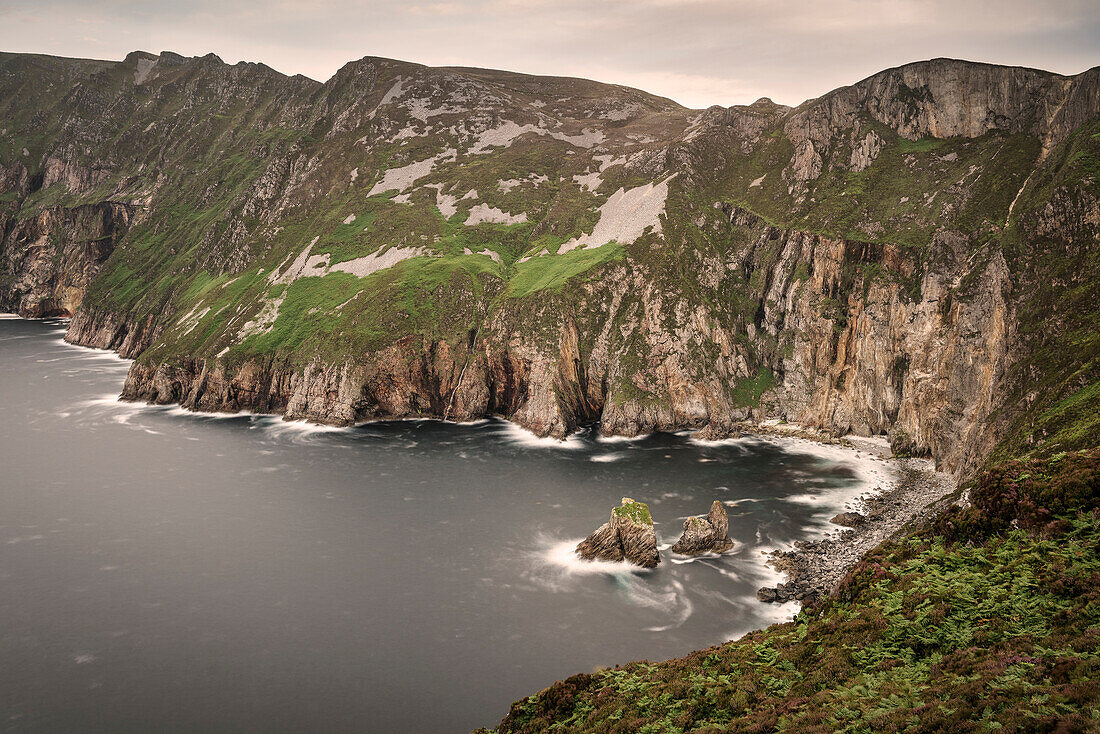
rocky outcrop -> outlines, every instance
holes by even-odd
[[[129,227],[135,209],[125,204],[109,202],[71,207],[50,207],[31,217],[6,216],[0,211],[0,310],[15,312],[24,317],[70,316],[77,312],[90,285]]]
[[[785,172],[795,187],[821,174],[820,153],[830,148],[840,133],[863,128],[860,118],[866,115],[908,139],[964,137],[973,139],[994,130],[1033,134],[1043,141],[1043,151],[1048,151],[1095,114],[1100,88],[1100,72],[1094,69],[1074,77],[1064,77],[1033,69],[982,64],[941,58],[885,70],[855,84],[834,91],[797,109],[784,123],[784,132],[797,148]],[[851,158],[851,170],[860,171],[877,153],[873,130],[854,147]]]
[[[742,267],[767,273],[755,292],[757,320],[723,329],[721,314],[702,310],[681,314],[681,325],[669,330],[659,314],[663,299],[659,285],[625,272],[591,284],[591,303],[607,304],[596,319],[580,323],[567,317],[554,342],[544,345],[517,339],[507,311],[493,318],[474,345],[407,339],[354,361],[330,364],[267,358],[231,364],[205,359],[134,365],[123,395],[129,399],[176,402],[198,410],[278,412],[290,417],[344,425],[371,419],[432,416],[462,421],[500,414],[541,435],[565,436],[580,425],[598,420],[605,435],[631,435],[692,427],[713,438],[729,436],[741,420],[780,417],[840,435],[889,433],[897,453],[934,456],[947,471],[965,471],[986,454],[996,437],[982,422],[996,408],[998,387],[1013,363],[1012,283],[1004,259],[997,255],[977,267],[976,287],[964,300],[950,293],[966,266],[966,240],[946,232],[935,237],[933,262],[920,274],[917,299],[901,279],[875,278],[873,268],[891,268],[916,280],[918,272],[899,249],[768,226],[744,210],[731,208],[725,225],[748,241],[736,261]],[[69,337],[78,343],[115,348],[132,357],[151,342],[152,328],[144,322],[87,326],[91,313],[75,318]],[[762,360],[776,381],[757,407],[739,406],[730,399],[730,385],[753,375],[749,360]],[[640,335],[654,368],[630,372],[611,323]],[[640,398],[616,396],[608,386],[627,381],[645,390]],[[693,357],[708,344],[718,348],[717,360],[702,364]],[[628,304],[633,289],[644,297],[645,308]],[[550,309],[538,318],[552,324],[561,313]]]
[[[637,90],[577,80],[470,69],[438,69],[374,57],[352,62],[324,85],[252,64],[136,52],[119,64],[0,54],[0,104],[0,143],[20,138],[19,150],[0,144],[0,307],[28,315],[73,314],[67,339],[136,357],[123,396],[201,410],[250,410],[333,424],[409,416],[464,420],[497,414],[540,434],[560,437],[597,421],[604,435],[696,428],[706,439],[734,435],[742,422],[774,417],[834,434],[888,434],[897,453],[934,457],[941,467],[963,475],[974,470],[1017,417],[1038,405],[1027,386],[1055,334],[1020,334],[1021,309],[1038,310],[1085,262],[1097,218],[1088,162],[1091,135],[1074,135],[1100,112],[1100,70],[1073,76],[939,59],[892,69],[789,109],[763,98],[752,105],[694,111]],[[1039,279],[1042,266],[1012,250],[1047,247],[1046,262],[1074,256],[1078,265]],[[509,214],[495,223],[466,226],[474,209]],[[1059,315],[1084,321],[1089,312],[1069,303]]]
[[[714,500],[707,517],[691,517],[685,520],[681,537],[672,547],[672,551],[685,555],[698,555],[704,553],[723,553],[733,548],[735,543],[728,537],[728,516],[724,506],[719,500]]]
[[[643,503],[624,497],[620,506],[613,509],[609,520],[577,546],[576,553],[585,560],[625,561],[644,568],[655,568],[660,561],[655,530],[648,506]]]

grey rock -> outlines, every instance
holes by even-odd
[[[759,601],[767,603],[773,603],[778,601],[778,595],[776,589],[764,587],[760,589],[756,592],[756,596]]]
[[[852,512],[843,512],[831,518],[830,522],[846,527],[853,528],[862,525],[867,519],[863,514]]]
[[[728,516],[724,507],[720,501],[714,500],[707,517],[691,517],[684,521],[682,537],[671,547],[674,552],[686,555],[696,555],[707,552],[716,553],[723,553],[733,548],[734,542],[728,538]]]
[[[633,564],[646,568],[655,568],[660,561],[655,531],[648,506],[624,496],[620,506],[613,509],[609,520],[577,546],[576,552],[582,559],[615,561],[626,560]]]
[[[576,551],[581,557],[587,560],[602,560],[616,562],[624,559],[624,553],[617,526],[613,520],[602,525],[577,546]]]

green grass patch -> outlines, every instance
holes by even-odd
[[[634,501],[614,508],[612,512],[616,517],[628,519],[636,523],[644,525],[652,526],[653,522],[649,508],[645,503]]]
[[[776,383],[773,374],[769,368],[763,368],[755,377],[740,379],[733,387],[731,391],[731,397],[735,406],[750,407],[758,407],[763,394],[767,391],[775,387]]]
[[[508,295],[515,298],[522,298],[544,290],[559,288],[567,281],[605,263],[625,260],[625,255],[622,245],[612,242],[597,248],[578,248],[562,255],[551,255],[532,258],[516,265],[515,273],[508,282]]]

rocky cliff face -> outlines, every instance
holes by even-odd
[[[123,396],[203,410],[257,410],[332,424],[417,415],[460,420],[500,414],[542,435],[562,436],[590,421],[611,435],[696,427],[711,438],[729,434],[741,420],[778,417],[838,432],[889,433],[896,449],[934,456],[943,468],[970,473],[1000,440],[1053,442],[1042,417],[1097,383],[1097,196],[1100,71],[1071,76],[940,59],[889,70],[791,109],[764,99],[745,107],[692,111],[640,91],[588,82],[472,69],[437,69],[372,57],[349,64],[324,85],[253,64],[135,53],[119,64],[0,54],[0,307],[27,315],[74,314],[68,339],[136,357]],[[1051,347],[1064,339],[1075,345],[1064,355]]]
[[[0,279],[0,308],[31,318],[60,315],[69,316],[77,312],[93,279],[125,233],[135,209],[125,203],[103,202],[72,207],[50,207],[25,218],[14,218],[5,223],[0,249],[0,267],[5,275]]]

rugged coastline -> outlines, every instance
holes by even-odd
[[[611,436],[693,428],[718,439],[740,422],[775,416],[835,433],[888,434],[898,451],[931,456],[946,470],[969,477],[1024,414],[1067,397],[1083,385],[1070,365],[1042,353],[1050,335],[1068,342],[1091,325],[1080,280],[1099,213],[1090,165],[1100,69],[1069,76],[940,58],[889,69],[791,109],[762,99],[751,105],[693,111],[641,91],[578,80],[424,66],[370,57],[350,63],[325,85],[282,75],[260,65],[137,52],[116,63],[5,55],[3,80],[28,79],[51,94],[1,110],[12,144],[0,150],[0,305],[26,315],[73,314],[70,341],[135,357],[125,396],[204,411],[252,410],[334,425],[410,417],[473,419],[498,414],[539,434],[560,437],[597,420]],[[1038,379],[1049,384],[1043,406],[1033,405],[1029,387]],[[157,174],[167,168],[196,172],[177,179]]]
[[[846,512],[842,515],[857,515],[859,519],[848,517],[836,518],[852,523],[855,527],[839,527],[821,539],[796,541],[790,548],[772,551],[767,564],[784,574],[786,580],[775,587],[763,587],[756,593],[760,601],[781,603],[795,600],[806,605],[834,593],[847,574],[871,551],[885,541],[896,537],[930,519],[956,499],[957,484],[952,476],[935,470],[934,463],[928,459],[899,458],[888,455],[882,458],[891,463],[898,479],[892,485],[863,495],[855,502],[857,512]],[[851,446],[866,448],[869,442],[859,441]]]
[[[1096,485],[1100,390],[1100,67],[1072,75],[939,58],[891,68],[791,107],[771,102],[693,110],[640,90],[584,80],[415,64],[370,56],[350,62],[326,83],[286,76],[260,64],[139,52],[111,62],[0,53],[0,306],[26,316],[71,316],[66,340],[132,358],[121,398],[205,413],[249,412],[338,427],[405,418],[469,422],[492,415],[541,437],[565,439],[585,425],[612,437],[687,430],[699,441],[754,435],[879,449],[849,435],[887,436],[898,480],[851,502],[824,537],[781,548],[768,559],[783,583],[759,592],[765,602],[815,602],[795,621],[689,657],[690,694],[675,660],[667,691],[658,666],[584,674],[518,704],[504,730],[545,731],[553,720],[585,727],[602,716],[616,729],[652,723],[671,731],[739,725],[768,732],[791,720],[806,730],[923,728],[953,731],[994,711],[1046,702],[1060,716],[1079,702],[1095,723],[1100,688],[1069,685],[1097,679],[1097,611],[1095,503],[1075,503]],[[1028,493],[1044,513],[1031,539],[1014,519]],[[957,497],[966,509],[948,510],[903,543],[892,543]],[[797,709],[820,704],[832,689],[834,703],[797,721]],[[966,708],[972,688],[997,700]],[[1030,729],[1029,710],[1006,724]]]
[[[855,503],[863,520],[854,528],[838,528],[820,539],[796,541],[790,548],[777,549],[769,555],[768,565],[782,573],[786,579],[774,587],[760,588],[758,597],[761,601],[780,603],[795,601],[808,603],[832,593],[848,571],[881,542],[930,517],[943,507],[956,489],[955,477],[936,470],[931,459],[894,457],[885,437],[834,436],[816,427],[774,419],[743,421],[731,425],[720,437],[707,430],[686,428],[701,442],[722,441],[757,437],[790,445],[803,441],[823,445],[844,447],[860,451],[892,464],[898,474],[896,483],[863,494]],[[501,418],[536,437],[544,438],[528,426],[501,414],[451,418],[454,423],[470,423],[487,418]],[[328,422],[290,417],[280,410],[258,410],[238,408],[234,412],[278,416],[289,421],[303,420],[318,425],[334,425]],[[180,407],[193,412],[223,413],[227,411],[191,403]],[[128,395],[124,389],[118,400],[156,404],[160,401]],[[395,419],[389,416],[362,420],[344,425],[363,425]],[[108,350],[125,359],[123,345],[116,341]],[[66,335],[65,340],[75,346],[96,349],[104,348],[84,345]],[[26,318],[13,313],[12,318]],[[421,416],[401,416],[417,419]],[[423,416],[431,421],[438,418]]]
[[[956,494],[959,484],[957,476],[937,470],[934,459],[920,457],[896,456],[886,436],[835,436],[814,427],[773,419],[756,422],[742,422],[732,429],[729,440],[758,438],[790,447],[806,443],[850,449],[888,467],[892,476],[847,502],[831,521],[832,526],[822,538],[796,541],[788,547],[778,548],[768,554],[767,565],[783,575],[784,580],[773,587],[761,587],[756,598],[765,603],[784,603],[794,601],[807,604],[825,597],[834,592],[849,571],[882,542],[900,535],[932,517],[953,501],[967,502]]]

